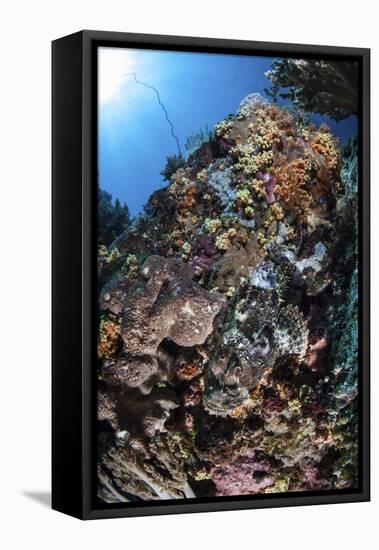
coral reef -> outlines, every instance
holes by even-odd
[[[318,127],[286,108],[271,103],[258,94],[247,95],[235,114],[188,140],[189,159],[171,158],[164,172],[168,185],[152,194],[144,212],[112,242],[98,249],[99,312],[98,351],[98,498],[105,503],[355,488],[358,474],[358,361],[357,140],[351,140],[342,147],[325,124]],[[306,85],[303,65],[273,65],[272,82],[294,86],[299,103],[310,109],[310,97],[297,91]],[[354,98],[341,94],[350,104],[330,106],[333,98],[318,93],[313,98],[318,110],[340,118],[354,109]],[[330,63],[308,61],[307,76],[323,71],[326,81],[334,75],[336,87],[346,67]]]

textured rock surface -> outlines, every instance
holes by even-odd
[[[123,344],[122,350],[119,356],[105,363],[104,368],[104,377],[109,383],[122,384],[132,387],[139,386],[158,372],[158,347],[166,337],[179,346],[190,347],[203,344],[213,331],[215,319],[225,307],[226,301],[222,295],[208,292],[192,280],[193,273],[190,267],[179,259],[168,259],[153,255],[148,258],[141,268],[141,275],[124,296],[120,287],[123,283],[119,283],[117,288],[108,293],[113,313],[120,313],[119,299],[123,297],[122,318],[120,333]]]

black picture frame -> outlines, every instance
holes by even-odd
[[[52,42],[52,115],[53,245],[52,414],[52,509],[83,519],[90,519],[290,506],[369,501],[370,497],[370,49],[215,39],[106,32],[85,30]],[[280,56],[337,58],[357,61],[359,65],[361,115],[359,119],[359,163],[360,325],[359,433],[360,443],[360,486],[353,490],[326,491],[209,499],[192,499],[188,501],[146,502],[142,504],[118,505],[100,508],[95,501],[96,456],[94,439],[95,399],[95,372],[92,368],[96,338],[95,285],[96,199],[97,153],[96,48],[101,45],[188,51]]]

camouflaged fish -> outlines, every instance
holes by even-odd
[[[204,405],[210,413],[224,416],[248,400],[250,392],[271,372],[278,359],[293,355],[301,358],[306,354],[308,343],[308,331],[306,322],[299,308],[293,304],[281,305],[279,283],[281,274],[272,262],[264,262],[250,273],[250,278],[240,288],[233,318],[229,320],[221,337],[220,345],[210,363],[204,396]]]

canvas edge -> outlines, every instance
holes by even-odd
[[[52,42],[52,412],[52,462],[51,467],[52,489],[52,508],[75,517],[82,517],[82,463],[81,459],[82,439],[82,308],[82,240],[81,236],[82,218],[81,176],[82,164],[81,137],[83,132],[82,117],[82,56],[83,34],[77,33],[65,39]]]

